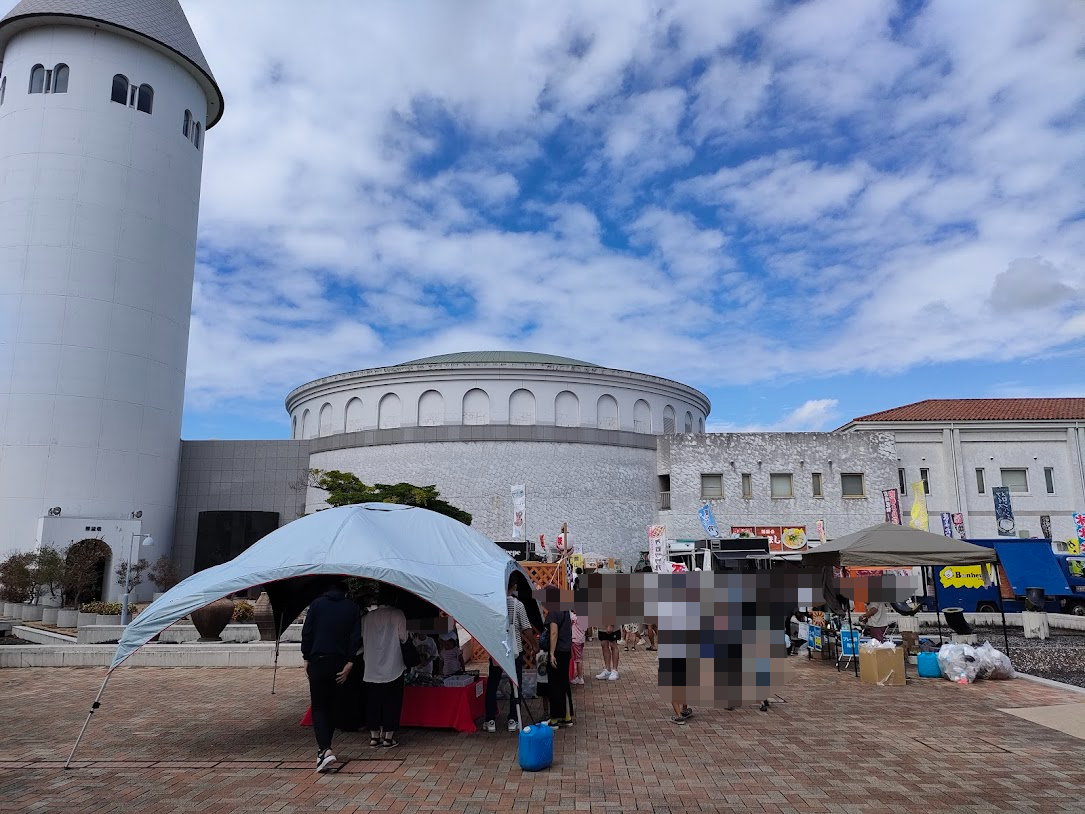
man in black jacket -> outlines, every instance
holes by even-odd
[[[310,605],[303,627],[301,649],[307,668],[311,698],[313,727],[318,746],[317,772],[325,772],[337,761],[330,747],[337,717],[338,686],[347,680],[361,645],[361,620],[359,607],[346,596],[346,584],[340,581],[336,583]]]

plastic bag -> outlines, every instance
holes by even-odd
[[[980,666],[975,649],[969,645],[956,643],[948,643],[943,645],[938,652],[938,662],[944,677],[955,683],[962,684],[970,684],[974,682],[979,674]]]
[[[974,649],[979,666],[978,678],[998,680],[1014,679],[1016,673],[1008,656],[994,647],[990,642],[985,642]]]

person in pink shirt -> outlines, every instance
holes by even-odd
[[[571,679],[571,683],[580,685],[584,684],[583,672],[583,653],[586,636],[585,628],[581,624],[575,612],[571,613],[572,621],[572,658],[573,674]]]

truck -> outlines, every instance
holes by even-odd
[[[1085,615],[1085,557],[1070,551],[1057,551],[1051,541],[1039,539],[969,539],[970,543],[994,549],[999,557],[998,578],[1005,594],[1013,594],[1006,597],[1002,606],[1006,612],[1019,612],[1026,609],[1025,592],[1032,587],[1042,589],[1045,596],[1045,611]],[[1000,608],[999,585],[995,584],[993,565],[945,566],[936,569],[933,587],[934,596],[927,596],[923,602],[928,611],[935,610],[935,596],[939,608],[960,607],[966,612],[998,612]]]

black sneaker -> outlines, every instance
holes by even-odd
[[[687,720],[694,715],[693,709],[687,706],[682,710],[681,715],[682,718]]]
[[[316,768],[319,773],[326,773],[336,761],[337,759],[330,749],[318,751],[317,765]]]
[[[686,725],[686,718],[681,715],[677,715],[670,718],[670,721],[674,724],[682,726]]]

